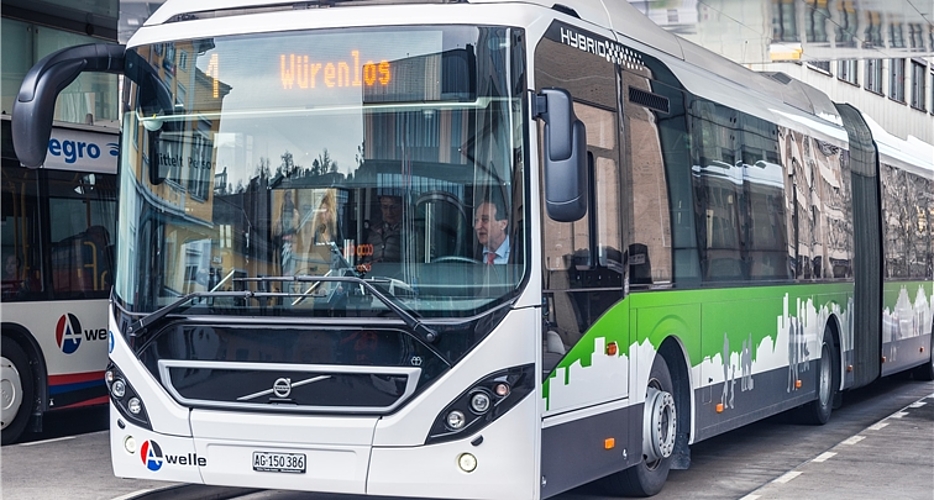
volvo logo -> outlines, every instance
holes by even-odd
[[[324,380],[330,379],[332,375],[320,375],[298,381],[292,382],[291,378],[281,377],[275,380],[271,388],[258,392],[245,395],[237,398],[237,401],[249,401],[264,396],[273,396],[277,398],[282,399],[289,397],[293,388],[294,388]]]
[[[288,378],[278,378],[274,383],[272,388],[275,395],[280,398],[286,398],[290,395],[292,387],[291,384],[291,380]]]

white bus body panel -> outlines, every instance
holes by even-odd
[[[111,401],[110,406],[110,420],[111,424],[110,439],[111,456],[114,475],[118,477],[203,484],[201,472],[196,459],[194,464],[188,464],[189,457],[196,458],[197,453],[192,439],[155,433],[126,422]],[[128,438],[132,438],[135,444],[133,452],[128,451],[126,444]],[[185,457],[186,465],[179,465],[178,457]],[[125,427],[121,428],[114,424],[119,420],[125,423]],[[169,462],[168,457],[174,457],[174,463]],[[143,454],[148,450],[159,452]],[[152,443],[156,443],[156,449]]]
[[[198,455],[206,458],[207,466],[202,467],[202,476],[206,484],[219,484],[227,486],[234,486],[300,490],[310,489],[338,493],[366,494],[366,476],[370,450],[370,446],[339,446],[270,444],[269,440],[246,441],[223,441],[198,439],[194,440]],[[252,469],[253,452],[262,452],[302,454],[306,456],[306,472],[302,474],[261,472]],[[262,429],[261,425],[253,425],[258,429]]]
[[[501,4],[483,5],[455,4],[438,5],[426,4],[373,6],[367,7],[364,15],[359,7],[325,9],[293,10],[270,12],[259,15],[247,15],[173,23],[162,26],[145,26],[137,31],[127,44],[130,48],[142,45],[171,41],[233,35],[246,35],[260,33],[280,33],[292,31],[333,28],[372,27],[384,27],[414,25],[467,25],[482,26],[491,25],[527,27],[539,21],[548,24],[554,11],[532,8],[527,4]],[[530,50],[535,47],[533,43],[527,46]],[[191,5],[185,1],[180,5]]]
[[[457,441],[418,447],[373,447],[367,493],[374,495],[392,495],[421,496],[433,498],[456,498],[460,495],[474,499],[536,499],[539,493],[538,450],[539,429],[537,392],[533,392],[502,417],[476,434]],[[477,469],[470,474],[458,469],[457,460],[460,455],[469,452],[477,458]],[[470,443],[480,435],[484,439],[476,447]]]
[[[191,426],[198,455],[206,458],[208,466],[201,469],[205,483],[250,487],[297,489],[312,488],[323,491],[346,493],[365,493],[369,450],[377,417],[278,415],[194,409],[191,413]],[[306,455],[306,474],[258,472],[252,469],[253,452],[297,453]]]
[[[46,363],[49,377],[79,373],[96,372],[103,373],[107,362],[107,326],[106,321],[107,299],[60,301],[44,302],[16,302],[2,303],[2,320],[4,324],[16,324],[28,331],[38,344]],[[66,336],[79,336],[77,348],[70,354],[66,354],[57,341],[56,329],[63,316],[68,324],[67,314],[73,314],[78,319],[82,332],[63,333],[63,343]]]
[[[529,309],[511,310],[493,332],[452,369],[415,399],[394,414],[385,416],[378,422],[373,440],[373,446],[418,446],[424,443],[434,419],[449,403],[483,377],[499,370],[513,366],[535,363],[536,339],[540,339],[540,309]],[[533,425],[535,416],[531,416],[526,425]],[[500,419],[491,426],[499,425]],[[514,407],[509,413],[516,412]]]
[[[189,410],[176,403],[167,393],[159,383],[134,355],[120,332],[111,311],[110,328],[112,335],[110,359],[124,375],[143,402],[153,429],[161,437],[166,435],[183,436],[191,436],[189,421]],[[111,433],[111,440],[123,440],[115,433]],[[111,419],[112,427],[116,420]]]

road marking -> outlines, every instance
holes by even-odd
[[[757,500],[762,496],[754,494],[753,494],[749,494],[739,499],[742,500]]]
[[[909,414],[907,413],[909,412],[900,411],[891,415],[889,418],[901,418]]]
[[[917,401],[908,406],[908,408],[919,408],[926,405],[926,402],[922,401]]]
[[[775,483],[780,483],[785,484],[803,473],[799,471],[790,471],[773,481]]]
[[[812,460],[812,462],[822,463],[836,455],[836,453],[834,452],[825,452],[820,455]]]
[[[144,494],[153,491],[153,489],[142,489],[111,499],[112,500],[128,500]]]
[[[842,441],[841,444],[853,445],[865,439],[865,438],[866,437],[857,435],[852,437],[851,437],[846,440]]]
[[[889,423],[887,422],[877,422],[877,423],[867,428],[870,430],[876,431],[880,430],[889,425]]]
[[[51,443],[75,439],[76,436],[65,436],[63,437],[55,438],[51,439],[20,444],[19,446],[25,447]]]

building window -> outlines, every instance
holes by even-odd
[[[811,68],[825,73],[829,75],[831,74],[831,65],[830,61],[810,61],[806,64]]]
[[[934,113],[934,71],[932,71],[931,76],[931,105],[930,110],[933,115]]]
[[[925,104],[926,94],[925,87],[927,70],[926,65],[923,61],[911,60],[911,98],[910,102],[912,107],[921,110],[925,110]]]
[[[879,47],[883,46],[881,16],[880,12],[866,11],[866,22],[864,34],[865,44],[871,47],[874,46]]]
[[[905,101],[905,59],[890,59],[890,73],[889,96],[893,100],[904,103]]]
[[[0,29],[2,36],[2,46],[11,48],[4,50],[0,70],[3,80],[2,91],[0,95],[0,109],[5,113],[11,113],[13,103],[19,91],[20,85],[29,69],[42,58],[57,50],[87,43],[100,42],[102,39],[20,21],[4,17]],[[117,101],[119,97],[117,76],[112,74],[90,72],[82,74],[59,94],[55,104],[53,120],[84,124],[102,121],[116,122],[119,118]],[[94,5],[101,2],[87,2]],[[8,2],[3,2],[4,9]],[[88,4],[87,9],[93,8]]]
[[[837,77],[841,80],[854,85],[858,85],[858,60],[852,59],[838,61]]]
[[[854,5],[854,0],[843,0],[838,4],[840,21],[836,28],[836,47],[855,47],[855,37],[857,33],[858,21],[858,12]]]
[[[893,23],[889,25],[889,44],[891,48],[906,48],[903,26],[900,24]]]
[[[882,85],[883,75],[882,59],[869,59],[866,61],[865,88],[867,90],[881,95],[883,91]]]
[[[908,25],[909,33],[909,37],[910,47],[913,49],[924,49],[924,29],[923,25],[915,23],[911,23]]]
[[[792,0],[773,0],[773,39],[782,42],[795,42],[799,41],[795,12],[795,2]]]
[[[827,26],[831,16],[827,2],[819,0],[809,0],[807,3],[807,15],[806,36],[807,42],[816,43],[827,43],[829,40]]]

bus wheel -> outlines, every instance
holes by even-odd
[[[831,336],[829,332],[825,332],[821,346],[821,355],[819,363],[817,378],[818,388],[818,398],[800,408],[800,419],[801,423],[812,425],[823,425],[829,421],[837,388],[836,379],[836,358],[833,354]]]
[[[677,436],[678,420],[677,406],[673,394],[673,384],[669,369],[664,358],[657,355],[652,367],[646,391],[646,397],[643,415],[643,441],[642,460],[639,464],[607,477],[604,481],[604,486],[608,494],[620,496],[651,496],[660,492],[668,477]]]
[[[0,362],[2,396],[0,416],[2,420],[2,444],[14,443],[20,436],[24,430],[30,417],[34,400],[34,385],[26,354],[17,342],[3,336],[2,340]]]
[[[914,378],[918,380],[929,381],[934,380],[934,328],[932,328],[932,333],[929,351],[930,359],[926,364],[916,367],[913,372]]]

